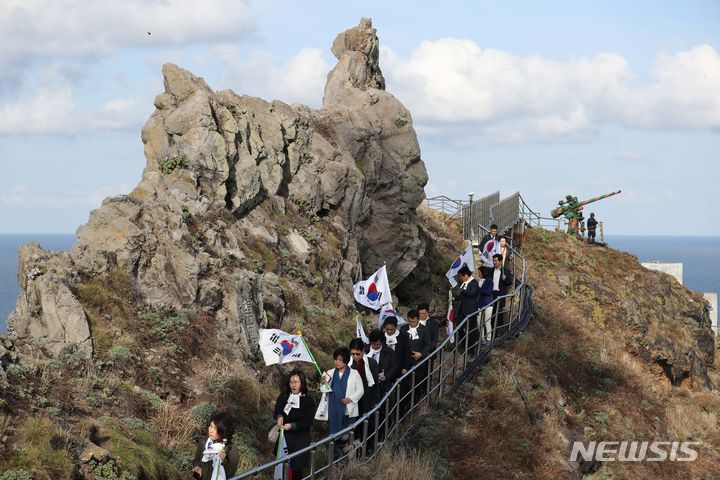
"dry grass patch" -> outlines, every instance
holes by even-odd
[[[436,456],[423,453],[396,448],[396,446],[388,444],[380,451],[376,457],[366,463],[351,457],[349,461],[341,465],[335,473],[333,478],[340,480],[431,480],[445,478],[444,472],[439,467]]]

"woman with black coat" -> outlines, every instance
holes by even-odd
[[[308,389],[305,374],[299,370],[293,370],[289,375],[283,390],[275,403],[274,416],[278,426],[284,430],[284,437],[290,454],[309,446],[311,442],[311,429],[316,410],[316,403],[308,394]],[[303,479],[303,472],[309,465],[309,454],[305,454],[291,460],[290,465],[293,479]]]
[[[220,412],[210,418],[207,430],[208,434],[207,438],[203,437],[198,442],[193,462],[192,474],[194,479],[210,480],[214,477],[213,473],[216,467],[224,470],[227,479],[235,475],[239,459],[239,451],[230,443],[232,436],[232,423],[229,417],[224,413]],[[217,451],[219,453],[204,453]],[[214,462],[217,455],[218,461]]]

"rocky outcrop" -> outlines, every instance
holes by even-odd
[[[78,240],[69,254],[50,253],[34,245],[21,249],[19,274],[21,297],[7,324],[21,344],[42,344],[44,354],[51,356],[70,344],[89,357],[92,353],[91,331],[83,307],[72,293],[75,284],[120,269],[131,275],[139,298],[152,308],[175,309],[193,307],[214,313],[234,340],[245,346],[255,345],[258,328],[283,321],[285,290],[307,285],[320,288],[343,305],[352,306],[351,283],[386,262],[392,284],[397,284],[412,271],[426,248],[416,220],[416,208],[422,200],[427,177],[409,111],[386,90],[379,64],[379,42],[370,20],[362,18],[360,25],[339,35],[331,48],[339,62],[328,76],[323,108],[318,110],[211,89],[204,80],[172,64],[163,65],[165,91],[155,98],[155,110],[141,131],[147,163],[139,184],[129,195],[107,199],[77,231]]]

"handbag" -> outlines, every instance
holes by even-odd
[[[280,430],[281,427],[275,423],[269,428],[267,436],[269,442],[273,444],[277,442],[279,436]]]

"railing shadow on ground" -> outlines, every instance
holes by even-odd
[[[282,479],[287,480],[293,458],[309,454],[310,471],[303,479],[323,478],[331,480],[338,465],[352,455],[368,460],[372,459],[379,453],[387,439],[404,431],[403,429],[422,416],[427,409],[418,407],[432,407],[469,378],[475,368],[484,362],[491,350],[519,335],[527,325],[532,315],[532,288],[525,283],[525,258],[513,250],[515,266],[520,259],[522,270],[520,278],[514,281],[514,292],[497,298],[492,303],[465,317],[455,329],[455,334],[444,339],[432,354],[401,376],[373,408],[343,430],[312,443],[307,447],[283,458],[274,460],[241,473],[229,480],[252,479],[272,479],[277,466],[282,465]],[[335,458],[335,447],[339,443],[351,446]],[[474,327],[478,329],[477,339],[471,339],[470,333]],[[486,331],[486,325],[492,325],[490,332]]]

